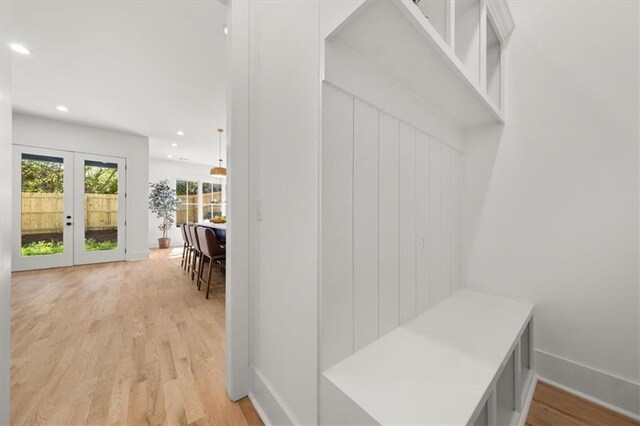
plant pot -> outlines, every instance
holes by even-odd
[[[170,247],[170,243],[171,239],[169,238],[158,238],[158,244],[160,249],[165,249]]]

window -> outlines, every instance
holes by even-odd
[[[195,180],[185,180],[176,180],[176,193],[181,202],[178,208],[176,218],[176,225],[180,226],[187,224],[202,222],[206,222],[218,216],[226,217],[226,188],[224,184],[224,180],[213,179],[208,181],[202,182]]]
[[[199,182],[197,181],[183,180],[177,180],[176,185],[176,193],[181,202],[177,210],[176,221],[176,226],[181,226],[185,224],[196,223],[198,222],[198,192]]]
[[[220,182],[203,182],[202,187],[202,192],[203,196],[202,201],[203,210],[202,219],[206,221],[214,218],[215,217],[222,217],[226,215],[226,207],[224,203],[223,188],[223,184]]]

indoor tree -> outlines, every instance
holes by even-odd
[[[165,179],[157,183],[150,183],[151,190],[149,196],[149,207],[150,211],[156,214],[158,218],[163,220],[157,228],[162,231],[162,237],[158,239],[160,248],[168,248],[170,244],[170,238],[167,237],[168,231],[174,223],[174,216],[181,201],[176,197],[176,191],[170,187],[168,180]]]

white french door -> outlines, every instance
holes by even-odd
[[[65,151],[14,145],[14,187],[13,196],[14,214],[13,269],[17,271],[68,266],[80,264],[125,260],[125,189],[126,176],[125,159]]]
[[[88,154],[74,153],[74,160],[74,253],[74,264],[82,264],[125,260],[125,162],[123,158],[110,157]]]

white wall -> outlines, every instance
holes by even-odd
[[[211,166],[151,158],[149,161],[149,182],[156,183],[167,178],[171,187],[175,189],[177,180],[213,181],[213,178],[209,174]],[[148,212],[149,219],[148,234],[148,242],[149,248],[156,248],[158,245],[158,239],[161,235],[161,231],[157,228],[161,219],[157,219],[155,214]],[[183,242],[182,236],[180,228],[174,226],[169,231],[168,236],[171,240],[171,246],[181,246]]]
[[[274,423],[313,424],[317,422],[317,341],[318,241],[318,123],[319,116],[318,25],[318,1],[263,1],[250,3],[250,79],[249,94],[250,116],[249,153],[251,160],[250,214],[252,219],[250,256],[252,269],[250,273],[251,317],[251,364],[254,375],[253,400]],[[262,200],[263,221],[255,221],[256,202]]]
[[[503,130],[486,128],[470,134],[466,155],[465,239],[464,278],[467,287],[535,303],[535,345],[538,374],[632,412],[640,413],[640,303],[638,268],[638,2],[555,2],[510,2],[516,26],[508,47],[507,123]]]
[[[11,76],[11,55],[7,39],[10,9],[7,2],[1,2],[0,7],[0,425],[8,425],[10,420],[10,355],[11,291],[11,197],[12,192],[11,183],[11,143],[12,131]]]
[[[119,132],[22,114],[14,113],[13,120],[13,143],[30,146],[121,157],[126,158],[127,166],[127,220],[126,244],[127,248],[126,260],[144,259],[148,258],[148,201],[149,155],[148,138]]]

